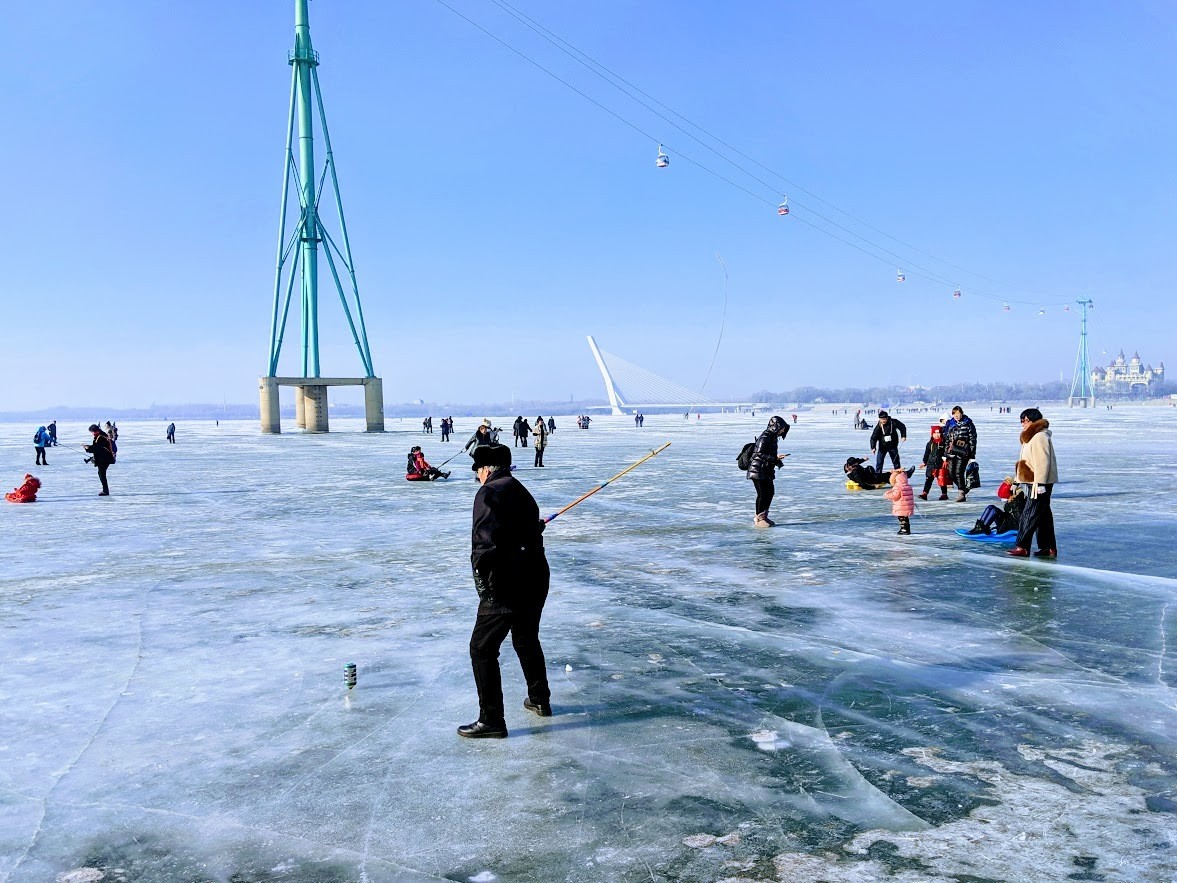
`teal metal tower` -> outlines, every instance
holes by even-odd
[[[1077,301],[1081,309],[1081,331],[1079,347],[1077,355],[1074,375],[1068,403],[1070,407],[1080,406],[1085,407],[1094,407],[1095,401],[1094,393],[1091,383],[1091,376],[1089,359],[1087,326],[1089,309],[1093,308],[1093,302],[1090,298]]]
[[[319,57],[311,42],[307,0],[295,0],[295,45],[288,58],[292,72],[277,251],[268,369],[261,381],[263,432],[279,432],[277,387],[297,386],[296,405],[299,426],[312,431],[327,431],[327,386],[364,385],[369,431],[383,431],[382,385],[374,372],[331,143],[318,76]],[[320,244],[363,368],[363,377],[320,377],[318,270]],[[298,279],[301,326],[301,376],[277,377],[278,367],[296,281]],[[327,190],[338,220],[338,240],[323,225],[320,208]],[[315,163],[315,116],[325,149],[325,160],[320,170]],[[290,210],[290,192],[297,194],[298,221]],[[297,160],[294,140],[297,122]],[[374,409],[379,398],[378,422]]]

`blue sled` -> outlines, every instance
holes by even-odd
[[[1010,531],[998,534],[970,534],[966,528],[958,528],[954,530],[958,535],[968,539],[984,543],[1009,544],[1015,542],[1017,537],[1017,531]]]

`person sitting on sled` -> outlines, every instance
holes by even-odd
[[[998,497],[1005,500],[1004,506],[1000,510],[994,505],[988,505],[973,527],[967,532],[971,535],[999,534],[1017,530],[1026,504],[1026,496],[1023,488],[1011,478],[1007,477],[998,490]]]
[[[434,481],[440,478],[449,478],[450,472],[443,472],[427,463],[420,446],[413,446],[407,457],[406,480],[413,481]]]
[[[36,495],[41,486],[40,480],[31,474],[25,474],[23,484],[5,495],[7,501],[15,503],[28,503],[36,501]]]
[[[872,488],[886,486],[889,482],[889,472],[877,472],[873,466],[866,465],[866,458],[849,457],[844,465],[844,472],[849,480],[865,488]],[[910,477],[915,467],[910,467],[904,471],[906,476]]]

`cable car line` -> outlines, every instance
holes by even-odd
[[[669,165],[669,158],[663,151],[664,142],[551,70],[457,9],[444,0],[434,0],[440,5],[476,29],[492,39],[519,57],[626,126],[659,146],[658,167],[663,168]],[[932,269],[911,261],[860,234],[800,203],[794,202],[792,205],[803,210],[890,257],[885,258],[820,226],[796,214],[789,215],[809,227],[884,263],[894,265],[893,258],[899,261],[902,266],[915,267],[925,273],[910,273],[910,275],[941,285],[952,287],[952,282]],[[753,191],[727,177],[688,155],[672,148],[676,156],[734,188],[755,199],[779,210],[781,206],[777,202]],[[693,135],[655,111],[643,102],[621,89],[622,92],[698,143],[760,184],[775,191],[768,182],[764,181]],[[824,204],[893,240],[930,257],[939,262],[980,278],[989,278],[949,263],[906,243],[858,219],[803,187],[793,184],[797,189],[810,195]],[[783,176],[727,144],[701,127],[667,107],[668,110],[702,131],[715,140],[781,179],[787,181]],[[968,288],[970,292],[982,297],[1005,302],[1007,312],[1009,299],[980,289]],[[1041,301],[1021,301],[1013,300],[1013,302],[1033,306],[1037,305]],[[502,9],[504,0],[489,0]],[[596,71],[592,71],[619,89],[621,88]],[[569,51],[557,46],[567,54],[572,55]],[[651,97],[652,100],[664,107],[662,103]],[[1006,285],[1002,287],[1019,288],[1016,286]],[[997,284],[1002,285],[997,280],[989,279]],[[583,65],[588,66],[585,62],[576,59]],[[643,91],[633,85],[634,90]],[[518,14],[528,18],[522,12]]]
[[[903,240],[837,206],[737,148],[650,94],[505,0],[489,1],[606,82],[717,156],[768,188],[775,188],[698,138],[628,91],[620,83],[672,114],[725,148],[812,198],[867,228],[882,235],[907,248],[956,270],[1003,287],[1048,297],[1057,295],[1005,282],[953,263]],[[869,241],[852,230],[836,225],[858,238]]]

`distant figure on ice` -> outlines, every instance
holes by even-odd
[[[168,443],[175,444],[175,439],[176,427],[174,422],[170,422],[166,430],[166,436]]]
[[[930,429],[930,438],[926,444],[920,468],[925,468],[925,481],[923,491],[919,494],[920,500],[927,500],[929,491],[933,483],[938,481],[944,462],[942,431],[940,425],[932,425]],[[940,483],[941,493],[938,500],[948,500],[946,484]]]
[[[447,442],[450,440],[450,436],[452,432],[452,421],[447,417],[443,417],[440,425],[441,435],[441,442]]]
[[[55,447],[58,445],[57,434],[57,425],[55,419],[47,426],[51,441],[50,445]]]
[[[752,481],[756,492],[754,526],[762,528],[772,527],[776,524],[768,518],[768,512],[775,493],[775,470],[783,465],[783,455],[778,453],[778,442],[788,434],[789,427],[781,417],[774,416],[769,420],[766,428],[757,439],[746,475]]]
[[[960,406],[954,406],[943,433],[944,453],[948,463],[950,477],[959,491],[956,502],[966,502],[968,487],[965,471],[969,461],[976,458],[977,444],[977,431],[973,423]]]
[[[117,443],[118,433],[117,425],[108,420],[105,425],[106,427],[106,435],[110,441]]]
[[[109,436],[96,424],[91,424],[89,430],[92,435],[92,444],[85,446],[84,450],[92,455],[86,462],[92,462],[97,469],[102,488],[98,496],[109,496],[109,488],[107,480],[107,469],[116,462],[115,449]]]
[[[896,419],[892,419],[886,410],[880,410],[878,414],[878,422],[870,438],[871,453],[876,455],[875,471],[882,473],[885,457],[889,455],[895,469],[901,468],[899,452],[899,445],[901,441],[906,441],[906,428],[904,424]]]
[[[28,503],[36,501],[36,494],[41,486],[40,480],[31,474],[25,474],[23,484],[5,495],[6,500],[13,503]]]
[[[634,415],[634,421],[635,427],[640,427],[640,416],[635,410]]]
[[[912,490],[907,475],[903,470],[897,469],[891,472],[889,482],[892,487],[883,494],[885,498],[892,501],[892,514],[898,518],[900,527],[898,531],[898,535],[911,535],[910,517],[914,512],[914,502]]]
[[[514,446],[519,446],[528,447],[528,439],[531,430],[525,418],[520,414],[515,420],[513,426]]]
[[[39,426],[34,435],[35,458],[35,465],[47,465],[45,447],[51,444],[51,438],[45,426]]]
[[[534,426],[531,431],[535,438],[534,445],[534,467],[544,467],[543,458],[547,443],[547,436],[548,432],[547,427],[542,416],[537,416]]]
[[[548,422],[548,426],[549,434],[555,433],[556,429],[556,423],[553,416],[549,418]]]
[[[1001,509],[992,504],[987,506],[968,533],[974,535],[1004,533],[1018,529],[1026,503],[1026,496],[1023,488],[1010,477],[1006,478],[998,488],[997,496],[1005,502]]]
[[[540,622],[549,587],[550,573],[543,546],[543,525],[537,504],[525,487],[511,475],[511,449],[503,445],[475,447],[473,466],[481,486],[474,500],[471,552],[474,582],[480,600],[469,649],[479,704],[478,720],[457,728],[458,735],[468,738],[507,738],[499,658],[501,644],[509,633],[528,688],[523,708],[541,717],[551,717],[550,693],[543,650],[539,638]]]
[[[638,427],[644,427],[644,413],[639,412],[638,417]]]
[[[796,424],[798,420],[798,416],[795,412],[791,414],[792,421],[794,425]]]
[[[426,460],[420,446],[413,446],[407,457],[406,473],[405,478],[409,481],[435,481],[441,478],[449,478],[450,472],[443,472],[429,464]]]
[[[1037,408],[1028,408],[1019,415],[1022,429],[1020,434],[1021,448],[1015,471],[1017,480],[1029,486],[1029,499],[1021,518],[1016,546],[1008,554],[1017,557],[1028,556],[1036,534],[1039,549],[1033,553],[1036,557],[1057,558],[1057,544],[1053,514],[1050,503],[1053,487],[1058,481],[1057,461],[1048,422]]]

